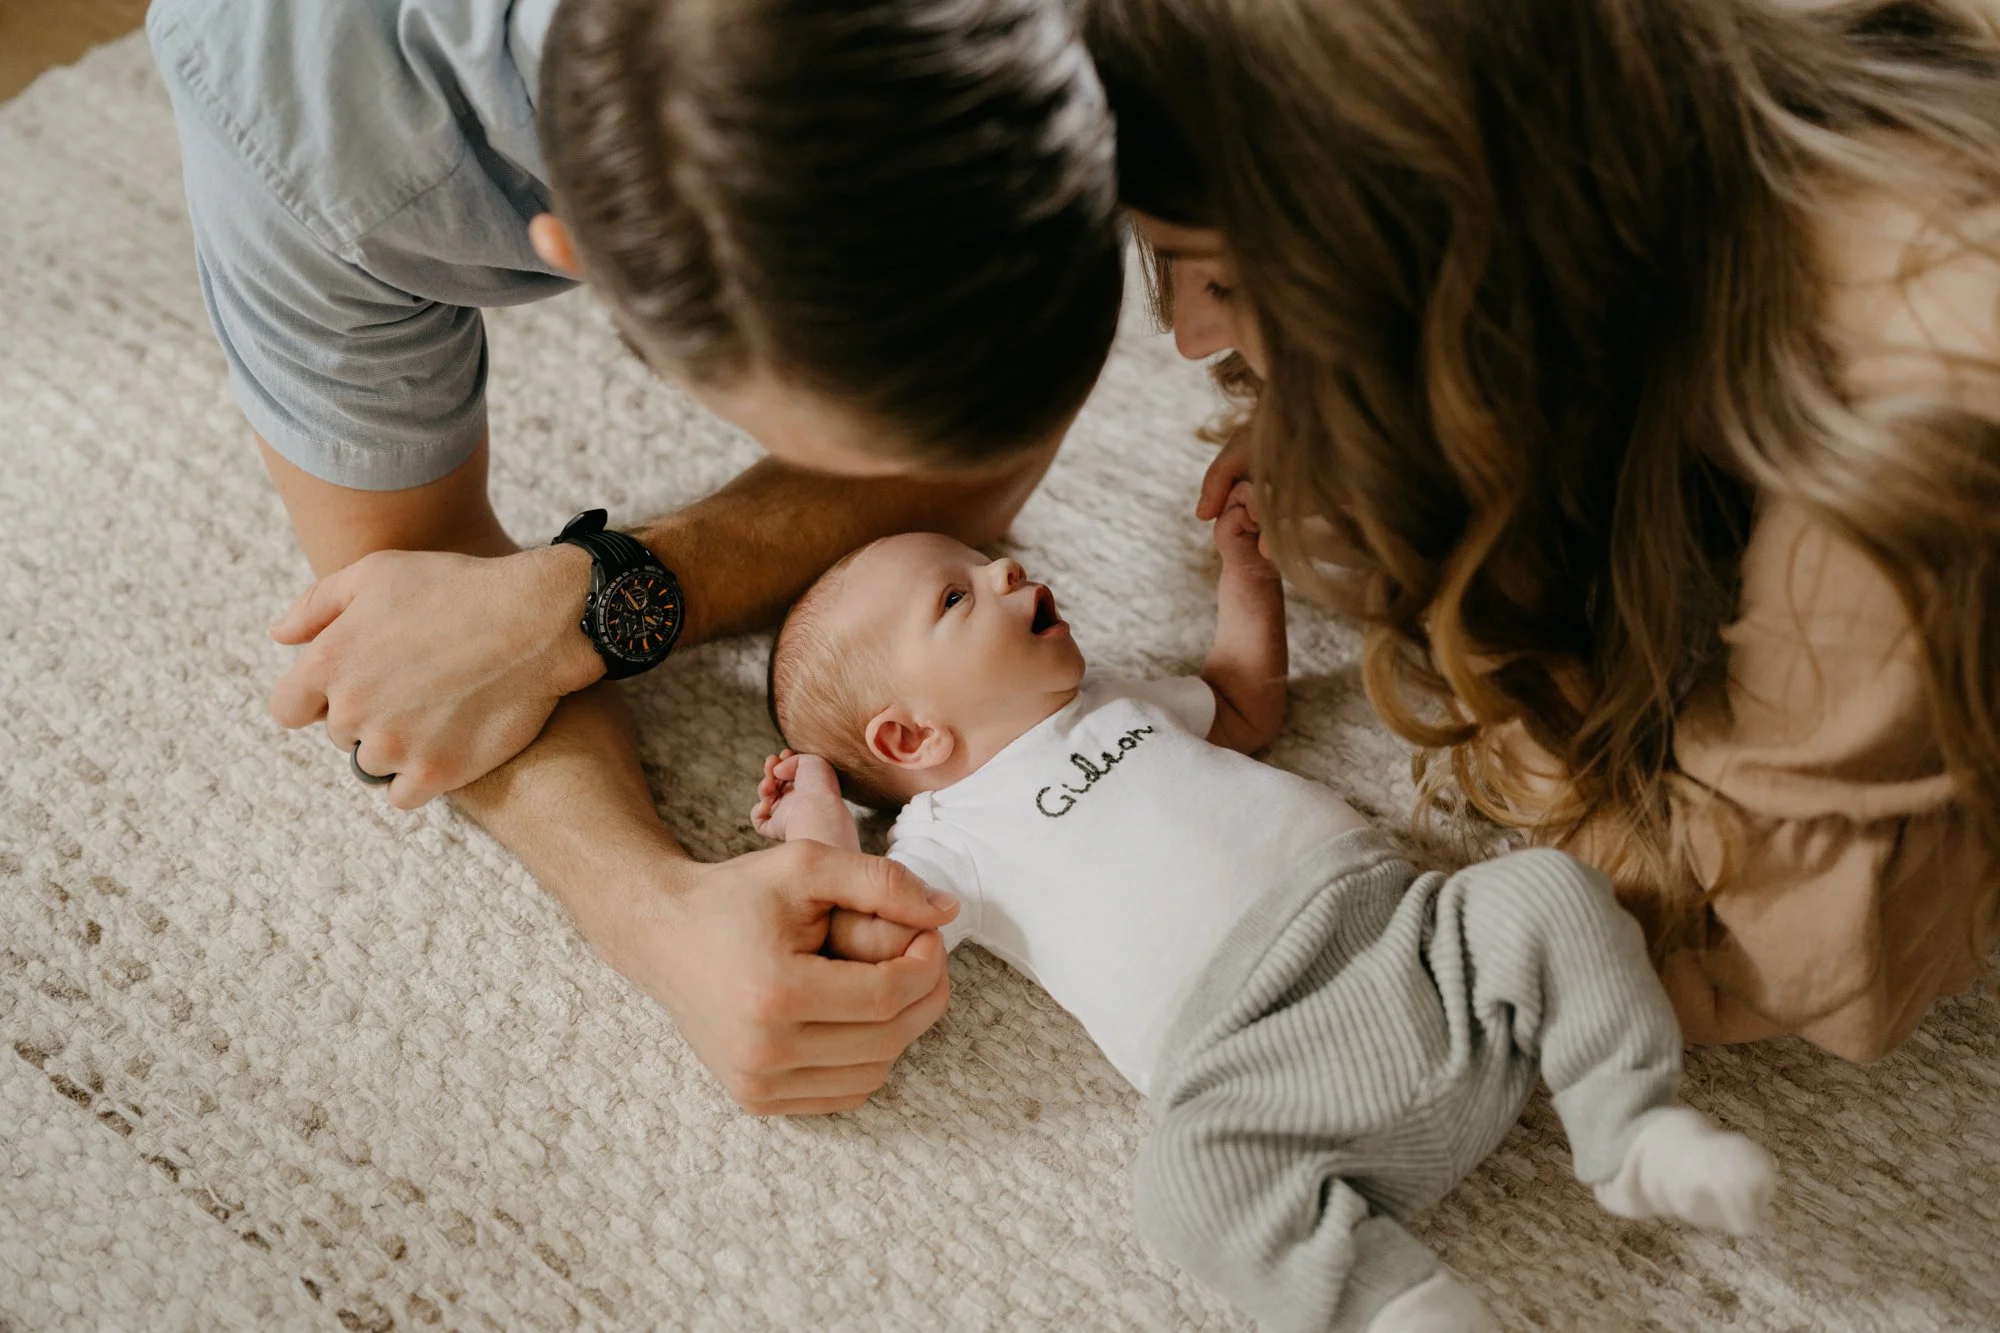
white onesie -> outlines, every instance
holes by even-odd
[[[1237,919],[1264,894],[1290,881],[1304,859],[1337,835],[1367,822],[1326,787],[1205,741],[1216,707],[1212,689],[1198,677],[1141,682],[1090,677],[1074,701],[1018,738],[976,771],[951,787],[915,796],[894,823],[889,854],[929,883],[959,895],[962,911],[943,933],[948,946],[970,938],[1038,982],[1081,1023],[1120,1072],[1145,1093],[1162,1043],[1190,988]]]

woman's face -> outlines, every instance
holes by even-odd
[[[1231,350],[1239,353],[1259,379],[1266,378],[1266,357],[1257,320],[1238,294],[1235,267],[1216,229],[1181,226],[1135,211],[1131,214],[1136,229],[1168,273],[1172,299],[1171,320],[1177,348],[1185,358],[1201,361]]]

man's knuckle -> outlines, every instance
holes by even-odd
[[[753,991],[746,1004],[750,1012],[750,1026],[736,1042],[736,1062],[739,1068],[760,1071],[781,1065],[790,1053],[790,1043],[777,1031],[784,1006],[776,988],[769,991]]]
[[[880,1023],[888,1023],[898,1018],[908,1006],[908,998],[903,988],[884,978],[876,983],[867,1001],[867,1008],[873,1021]],[[884,975],[883,970],[878,970],[878,977]]]
[[[390,752],[405,755],[400,771],[414,786],[430,791],[443,790],[448,775],[442,762],[431,756],[409,756],[407,746],[397,745]]]
[[[785,988],[773,979],[751,983],[744,992],[743,1007],[746,1016],[751,1023],[761,1028],[783,1021],[787,1011],[788,996]],[[761,1045],[769,1039],[760,1032],[747,1040]]]
[[[739,1059],[744,1073],[763,1079],[785,1065],[791,1053],[786,1043],[772,1033],[758,1032],[746,1038],[740,1050]]]

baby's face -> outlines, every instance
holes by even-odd
[[[1075,690],[1085,670],[1084,660],[1047,587],[1027,581],[1020,565],[1011,559],[990,560],[971,548],[938,534],[908,534],[883,540],[862,553],[849,568],[831,614],[879,649],[899,702],[945,728],[964,728],[1003,711],[1010,700]]]

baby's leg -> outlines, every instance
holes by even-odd
[[[1462,956],[1473,1012],[1492,1037],[1507,1033],[1523,1058],[1538,1060],[1570,1139],[1577,1177],[1594,1186],[1604,1207],[1630,1217],[1666,1215],[1740,1232],[1753,1229],[1768,1206],[1776,1178],[1769,1155],[1744,1137],[1715,1128],[1700,1114],[1677,1103],[1682,1041],[1670,1004],[1650,963],[1639,926],[1617,906],[1608,881],[1562,853],[1534,850],[1477,865],[1453,877],[1440,892],[1434,956]]]
[[[1384,1333],[1486,1333],[1497,1328],[1475,1295],[1444,1270],[1430,1251],[1336,1174],[1335,1153],[1264,1115],[1252,1090],[1223,1087],[1167,1108],[1134,1167],[1134,1203],[1140,1232],[1166,1255],[1242,1307],[1266,1329]]]

